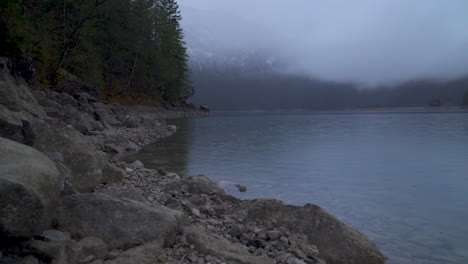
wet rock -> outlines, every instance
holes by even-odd
[[[239,191],[240,192],[246,192],[247,191],[247,187],[239,184],[236,184],[235,186]]]
[[[52,161],[42,153],[32,148],[4,138],[0,138],[0,229],[4,234],[12,236],[32,236],[43,230],[48,223],[48,218],[49,212],[54,206],[59,197],[61,184],[58,170]]]
[[[57,222],[60,229],[70,232],[74,236],[80,237],[91,236],[98,237],[107,243],[110,249],[119,248],[127,248],[150,241],[159,241],[168,243],[172,242],[176,234],[181,231],[183,216],[181,212],[175,211],[159,205],[150,206],[139,202],[128,199],[119,199],[105,195],[96,193],[94,194],[85,194],[73,195],[62,198],[59,206],[57,210],[58,213]]]

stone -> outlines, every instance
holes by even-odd
[[[172,243],[175,237],[182,229],[183,215],[181,212],[173,210],[163,206],[157,205],[152,206],[128,199],[120,199],[102,194],[96,193],[88,193],[63,197],[57,210],[57,223],[59,228],[68,232],[73,236],[80,237],[92,236],[97,237],[106,242],[110,249],[121,248],[128,248],[151,241],[161,241],[168,244]]]
[[[103,177],[102,170],[104,166],[104,154],[96,149],[95,145],[87,138],[76,130],[62,122],[55,119],[36,119],[31,121],[31,129],[35,132],[36,136],[31,146],[45,153],[53,153],[58,152],[62,154],[64,164],[71,170],[71,174],[69,180],[72,185],[80,192],[87,192],[92,190],[103,181]]]
[[[106,184],[117,183],[121,182],[123,180],[124,176],[122,172],[116,165],[109,162],[106,162],[103,168],[102,173],[102,183]]]
[[[311,258],[315,258],[319,256],[319,252],[317,248],[317,247],[311,245],[307,245],[303,243],[300,243],[299,246],[300,249],[304,252],[307,257]]]
[[[137,168],[144,168],[144,165],[141,161],[137,160],[132,163],[131,164],[132,167]]]
[[[95,109],[94,113],[95,117],[96,120],[100,121],[115,127],[122,126],[122,122],[118,121],[112,114],[110,110],[106,109]]]
[[[201,215],[200,211],[199,210],[195,208],[191,208],[190,210],[192,214],[198,217],[202,216]]]
[[[170,192],[175,190],[180,191],[181,187],[187,190],[188,192],[200,195],[201,194],[209,195],[220,194],[225,194],[225,192],[213,181],[204,175],[195,175],[197,176],[192,176],[184,178],[180,181],[176,183],[168,185],[165,189],[165,192]]]
[[[0,138],[0,229],[1,233],[11,236],[30,236],[35,235],[44,230],[49,221],[48,217],[52,208],[54,208],[56,203],[59,198],[61,182],[59,172],[53,162],[46,156],[42,153],[30,147],[4,138]]]
[[[240,192],[246,192],[247,191],[247,187],[239,184],[236,184],[235,186],[239,191]]]
[[[184,232],[188,242],[193,245],[196,250],[202,254],[214,256],[225,259],[230,263],[255,264],[262,264],[273,263],[273,261],[264,256],[255,256],[250,254],[247,247],[240,244],[233,244],[226,239],[211,232],[210,231],[198,226],[185,227]]]
[[[43,232],[42,232],[40,236],[41,237],[45,240],[43,241],[52,242],[62,242],[67,241],[71,239],[71,237],[69,233],[65,233],[59,230],[47,230]]]
[[[107,246],[105,242],[99,238],[95,237],[88,237],[79,241],[79,245],[81,246],[82,250],[82,254],[85,256],[89,256],[91,255],[99,259],[104,259],[107,255],[108,250]]]
[[[265,233],[267,234],[267,238],[272,241],[275,241],[279,239],[281,235],[281,232],[276,230],[272,230]]]

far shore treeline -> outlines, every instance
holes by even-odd
[[[154,101],[178,103],[192,96],[194,92],[189,82],[186,49],[180,24],[181,17],[178,5],[175,0],[1,0],[0,5],[0,56],[20,56],[32,59],[37,73],[36,86],[42,88],[53,87],[67,72],[78,77],[88,84],[98,87],[107,98],[145,98]]]

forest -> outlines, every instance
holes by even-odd
[[[194,92],[189,80],[188,58],[180,24],[181,16],[176,0],[3,0],[0,3],[0,56],[19,56],[32,59],[36,73],[36,86],[43,89],[52,88],[69,73],[76,76],[88,84],[97,87],[106,98],[143,98],[147,101],[179,103],[189,98]]]

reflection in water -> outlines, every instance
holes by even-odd
[[[390,258],[389,263],[407,263],[434,264],[442,263],[467,264],[468,210],[468,113],[428,112],[415,113],[394,113],[378,114],[370,112],[348,113],[319,113],[231,114],[178,121],[179,131],[172,137],[147,147],[133,158],[139,159],[149,167],[164,167],[187,175],[205,174],[217,180],[239,183],[248,186],[248,193],[240,193],[232,189],[227,191],[241,198],[272,197],[294,204],[316,203],[366,234],[380,246]]]

